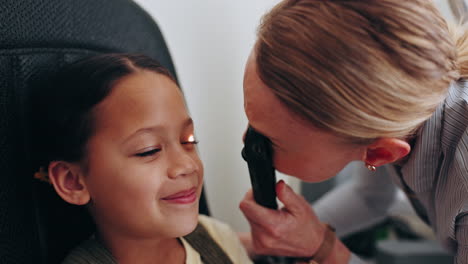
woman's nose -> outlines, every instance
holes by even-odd
[[[197,171],[198,169],[197,155],[195,151],[187,151],[182,147],[178,149],[170,151],[168,154],[168,176],[171,178],[177,178],[177,177],[190,175]]]

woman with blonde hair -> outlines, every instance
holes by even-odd
[[[380,219],[384,216],[394,196],[393,184],[386,180],[387,175],[406,192],[419,216],[433,227],[441,244],[455,254],[455,263],[468,263],[468,90],[465,80],[468,75],[468,44],[466,30],[462,27],[449,28],[430,0],[284,0],[265,15],[259,28],[257,41],[247,62],[244,79],[245,110],[251,126],[271,140],[274,153],[274,165],[277,170],[309,182],[318,182],[331,178],[352,161],[362,161],[366,172],[362,172],[355,184],[347,185],[332,194],[313,210],[302,197],[298,196],[283,182],[277,183],[277,195],[285,207],[277,211],[264,208],[255,203],[250,191],[239,205],[251,226],[251,241],[254,253],[300,257],[307,263],[361,263],[337,238],[325,221],[335,226],[339,233],[355,230]]]

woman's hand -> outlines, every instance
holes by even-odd
[[[257,256],[254,251],[251,234],[250,232],[237,232],[239,239],[246,250],[248,255],[252,260],[256,258]]]
[[[295,194],[293,190],[286,184],[282,180],[276,184],[277,197],[283,203],[284,207],[279,210],[272,210],[258,205],[254,200],[252,190],[249,190],[240,204],[240,209],[248,220],[251,227],[252,241],[254,252],[259,255],[291,256],[296,257],[310,257],[318,250],[324,238],[326,227],[323,223],[321,223],[306,200],[302,196]],[[333,251],[343,251],[341,252],[332,252],[330,257],[331,263],[345,263],[349,257],[349,251],[337,239]],[[341,261],[335,261],[335,254],[337,258]]]

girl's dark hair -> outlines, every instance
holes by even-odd
[[[33,143],[38,165],[47,167],[49,161],[60,160],[72,162],[83,161],[86,156],[86,144],[94,129],[94,119],[93,108],[110,94],[116,82],[126,76],[142,70],[149,70],[166,76],[175,81],[174,77],[162,66],[152,58],[137,54],[120,54],[116,53],[98,55],[79,60],[61,68],[48,85],[44,86],[33,99],[34,104],[33,123]]]

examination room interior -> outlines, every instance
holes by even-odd
[[[248,167],[241,154],[244,143],[242,137],[248,125],[248,121],[244,111],[243,81],[245,64],[256,39],[256,31],[263,14],[272,8],[280,0],[244,0],[228,1],[210,0],[188,1],[146,0],[132,0],[140,6],[154,19],[162,33],[174,65],[178,82],[184,94],[189,113],[195,125],[195,132],[198,142],[198,152],[204,167],[204,193],[211,216],[228,224],[237,232],[249,232],[249,224],[239,208],[239,204],[251,186]],[[378,223],[374,227],[343,238],[346,244],[353,252],[361,255],[371,264],[429,264],[433,263],[444,264],[452,263],[452,257],[437,242],[433,231],[418,218],[407,199],[404,193],[400,190],[390,212],[391,217]],[[363,166],[362,162],[353,162],[335,177],[321,183],[305,183],[276,171],[277,180],[283,179],[297,193],[301,194],[312,204],[329,190],[349,181],[347,173],[354,166]],[[455,22],[457,18],[450,6],[452,0],[433,0],[443,16],[449,21]],[[393,245],[392,242],[405,237],[414,243],[404,248],[406,244]],[[430,259],[435,255],[444,262],[432,262],[437,258]]]

